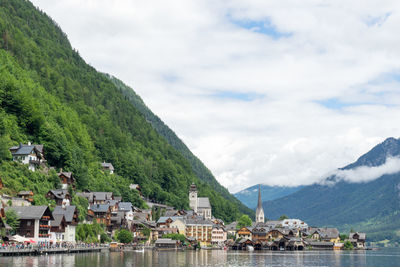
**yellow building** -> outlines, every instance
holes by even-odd
[[[176,228],[178,229],[178,233],[186,236],[186,225],[184,221],[182,220],[184,219],[175,219],[171,224],[170,222],[169,227],[172,228]]]
[[[186,237],[188,238],[192,238],[196,240],[200,243],[200,246],[207,246],[211,245],[212,233],[212,228],[213,226],[212,221],[208,220],[196,219],[187,219],[186,222]]]

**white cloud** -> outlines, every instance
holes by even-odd
[[[284,185],[309,184],[318,181],[330,170],[346,165],[387,137],[399,135],[400,126],[392,121],[400,116],[400,52],[398,26],[400,22],[400,1],[342,1],[299,1],[291,0],[261,1],[257,0],[237,1],[172,0],[168,1],[92,0],[32,0],[57,21],[70,38],[72,44],[89,63],[100,70],[114,75],[133,87],[155,113],[161,117],[211,170],[220,182],[233,193],[253,184]],[[236,21],[249,23],[266,22],[278,33],[291,33],[281,38],[253,31],[254,27],[248,29]]]
[[[400,158],[387,158],[385,163],[382,165],[373,167],[365,166],[361,166],[354,169],[344,170],[338,170],[333,173],[336,177],[336,182],[342,180],[349,182],[358,183],[365,182],[369,182],[381,177],[384,175],[388,175],[393,174],[400,172]]]

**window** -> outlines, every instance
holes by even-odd
[[[31,226],[31,221],[27,221],[27,226]]]

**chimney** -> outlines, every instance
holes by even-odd
[[[31,144],[31,142],[29,140],[28,143],[29,147]]]
[[[19,146],[20,149],[22,147],[22,143],[20,141]]]

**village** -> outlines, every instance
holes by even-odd
[[[209,198],[198,196],[198,189],[194,183],[188,188],[189,210],[178,210],[173,207],[159,203],[155,203],[142,196],[140,184],[130,184],[130,190],[136,190],[146,202],[148,209],[140,209],[111,192],[92,192],[88,190],[81,192],[75,192],[75,181],[73,173],[60,170],[57,174],[60,180],[61,188],[56,188],[48,192],[44,197],[55,201],[56,207],[32,205],[34,194],[30,188],[19,192],[15,197],[4,194],[0,195],[0,231],[4,233],[0,250],[0,255],[5,255],[9,248],[44,247],[49,248],[60,247],[85,247],[82,241],[77,241],[77,229],[80,224],[99,224],[104,228],[109,240],[108,247],[120,249],[124,247],[139,248],[174,249],[198,249],[266,250],[284,251],[289,250],[320,250],[365,249],[365,233],[352,232],[347,236],[341,235],[337,228],[321,228],[310,226],[305,222],[299,219],[284,218],[275,221],[267,220],[266,222],[261,200],[261,193],[259,189],[255,221],[244,225],[240,220],[226,225],[223,221],[214,217],[210,203]],[[14,160],[28,166],[30,171],[38,171],[45,162],[44,145],[36,145],[29,143],[9,148]],[[71,189],[78,196],[88,200],[87,214],[83,221],[78,221],[79,213],[78,208],[71,204]],[[130,232],[132,237],[128,245],[122,245],[117,242],[116,234],[123,229]],[[12,209],[18,216],[19,224],[14,231],[7,223],[6,215]],[[101,166],[103,170],[112,174],[116,171],[111,163],[103,162]],[[0,179],[0,189],[4,186]],[[98,243],[102,239],[98,236]]]

